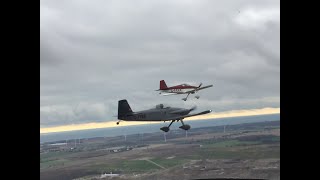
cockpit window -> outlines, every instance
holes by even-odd
[[[157,106],[156,104],[156,109],[163,109],[163,104],[158,104]]]
[[[160,109],[169,108],[169,106],[162,104],[158,104],[157,106],[156,104],[156,109]]]

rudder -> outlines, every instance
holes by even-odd
[[[120,118],[123,117],[123,116],[128,114],[133,113],[133,112],[128,103],[126,99],[125,99],[118,101],[118,119],[122,119]]]
[[[168,88],[164,80],[161,80],[160,83],[160,90],[163,90]]]

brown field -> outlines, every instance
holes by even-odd
[[[90,142],[80,144],[78,151],[71,151],[49,152],[41,154],[40,169],[40,175],[41,179],[100,179],[101,174],[113,172],[113,174],[120,174],[116,177],[106,177],[102,179],[179,179],[212,178],[249,178],[280,179],[280,128],[276,127],[272,129],[252,131],[243,131],[236,130],[225,133],[206,132],[203,134],[188,134],[187,139],[183,134],[179,137],[175,138],[167,138],[167,142],[159,141],[156,144],[154,139],[144,141],[143,147],[137,147],[137,144],[121,140],[123,146],[132,146],[133,150],[125,150],[121,152],[111,152],[103,145],[111,142],[111,139],[100,139],[90,143],[90,147],[99,144],[96,149],[84,150]],[[120,141],[120,140],[114,137],[113,141]]]

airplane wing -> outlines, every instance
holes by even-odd
[[[206,88],[212,87],[214,85],[209,85],[207,86],[202,87],[189,91],[185,92],[187,93],[192,93]]]
[[[207,86],[201,87],[196,90],[200,90],[211,87],[214,85],[209,85]]]
[[[211,110],[207,110],[199,113],[186,115],[182,117],[185,118],[195,116],[206,114],[210,113],[213,111]]]
[[[195,90],[188,91],[184,94],[189,94],[194,92],[198,89],[193,89]]]
[[[183,119],[189,117],[201,115],[210,113],[213,111],[211,110],[207,110],[199,113],[194,114],[190,114],[182,116],[173,117],[173,118],[166,119],[164,120],[168,120]]]

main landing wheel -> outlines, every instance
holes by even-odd
[[[178,127],[185,130],[188,130],[192,127],[190,125],[186,124],[185,125],[182,119],[180,120],[182,124],[182,126]]]
[[[175,120],[172,120],[170,124],[169,125],[169,126],[165,126],[159,129],[165,132],[168,132],[170,129],[170,125],[171,126],[174,121],[175,123]]]
[[[189,130],[191,128],[190,125],[186,124],[179,127],[180,128],[185,130]]]
[[[165,126],[159,129],[163,131],[166,132],[167,132],[171,129],[169,127]]]

